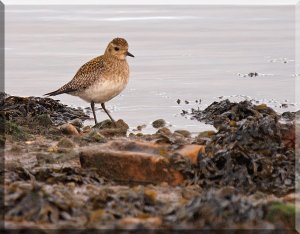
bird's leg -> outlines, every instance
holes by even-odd
[[[91,101],[91,108],[93,113],[95,124],[97,124],[97,120],[95,112],[95,105],[94,101]]]
[[[101,103],[101,106],[106,113],[114,124],[116,127],[116,123],[105,107],[105,104],[103,103]]]

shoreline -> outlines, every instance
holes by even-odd
[[[5,223],[8,228],[102,228],[119,229],[128,228],[139,229],[158,228],[162,229],[177,228],[211,229],[236,228],[262,228],[268,227],[277,229],[294,228],[295,201],[300,199],[295,193],[295,149],[300,148],[296,142],[295,123],[296,113],[279,114],[265,104],[255,105],[247,101],[235,103],[225,100],[213,103],[204,110],[191,110],[191,115],[200,121],[204,121],[213,125],[217,131],[203,131],[194,136],[188,131],[183,130],[174,132],[167,128],[165,121],[159,120],[155,124],[157,131],[153,134],[143,133],[143,126],[135,133],[128,134],[128,125],[122,120],[118,120],[116,129],[107,119],[94,127],[82,124],[87,117],[82,111],[61,104],[49,98],[24,98],[11,96],[1,101],[3,105],[1,111],[6,132],[4,189],[5,195]]]

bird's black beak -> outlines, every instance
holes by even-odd
[[[127,56],[134,57],[136,57],[134,55],[127,51]]]

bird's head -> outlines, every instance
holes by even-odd
[[[106,49],[105,54],[108,55],[116,57],[121,60],[123,60],[128,56],[134,57],[135,56],[128,52],[128,44],[126,40],[122,38],[115,38],[109,43]]]

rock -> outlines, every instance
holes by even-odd
[[[157,134],[169,136],[173,133],[170,131],[171,130],[165,127],[161,128],[155,133]]]
[[[189,131],[185,130],[176,130],[175,133],[181,134],[183,136],[187,138],[191,137],[191,133]]]
[[[82,128],[83,126],[83,121],[81,119],[77,118],[73,120],[69,123],[78,128]]]
[[[101,134],[101,133],[96,130],[93,130],[89,132],[88,136],[84,138],[86,140],[90,142],[106,143],[107,141],[106,137]]]
[[[166,181],[174,186],[183,182],[183,175],[179,172],[173,169],[170,164],[168,158],[161,156],[161,153],[166,151],[165,147],[149,143],[145,143],[125,141],[113,141],[99,146],[92,146],[82,149],[79,154],[81,166],[84,168],[97,168],[98,175],[118,181],[140,183],[158,183]]]
[[[136,226],[141,227],[142,224],[142,227],[153,228],[157,228],[161,226],[162,225],[162,221],[160,217],[151,217],[143,218],[145,217],[140,218],[134,217],[125,217],[118,221],[118,226],[123,228],[126,227]]]
[[[91,131],[93,129],[89,126],[84,126],[82,129],[83,134],[84,133],[87,133]]]
[[[169,149],[171,147],[167,144],[155,144],[147,142],[139,142],[123,140],[115,140],[99,146],[92,146],[86,147],[80,150],[79,154],[81,166],[84,168],[96,168],[99,175],[116,181],[142,183],[156,183],[167,182],[171,185],[177,185],[182,183],[184,179],[184,175],[176,169],[176,163],[171,156],[175,154],[181,155],[191,163],[196,164],[199,151],[204,152],[204,146],[192,145],[184,146],[179,149],[174,151]]]
[[[198,161],[198,155],[200,154],[204,154],[205,152],[205,146],[201,145],[185,145],[181,147],[175,151],[185,157],[190,159],[192,164],[195,165],[197,165]]]
[[[284,112],[281,114],[281,118],[287,120],[287,121],[291,121],[295,119],[296,117],[296,113],[295,112],[291,112],[287,111],[289,112]]]
[[[247,75],[250,77],[253,77],[258,76],[258,73],[256,72],[251,72]]]
[[[216,132],[214,131],[202,131],[204,132],[200,132],[198,135],[198,137],[201,137],[199,138],[204,137],[205,137],[209,138],[216,134]]]
[[[142,133],[137,133],[136,136],[139,137],[143,137],[145,135]]]
[[[75,128],[72,124],[66,123],[68,124],[62,124],[64,125],[60,126],[60,130],[63,131],[61,132],[67,135],[79,135],[78,130],[77,132],[76,126]]]
[[[63,138],[58,142],[57,146],[63,148],[71,148],[75,147],[75,144],[68,138]]]
[[[154,121],[153,121],[152,125],[154,128],[158,128],[165,127],[166,123],[166,121],[162,119],[158,119]]]
[[[108,120],[105,120],[94,125],[93,128],[101,129],[105,129],[116,128],[111,120],[107,119]]]
[[[146,125],[144,124],[142,125],[137,126],[137,130],[140,131],[145,128],[146,128]]]
[[[129,128],[128,124],[126,124],[123,120],[119,119],[120,120],[116,121],[116,125],[115,125],[110,121],[112,120],[106,120],[96,124],[93,128],[98,129],[99,129],[99,133],[106,137],[122,136],[126,136],[127,132],[127,131]]]

